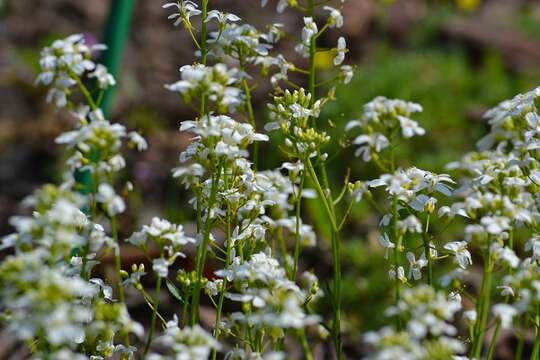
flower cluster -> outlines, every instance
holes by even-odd
[[[42,49],[40,62],[41,72],[37,78],[36,83],[40,83],[51,87],[47,96],[48,101],[54,101],[58,107],[65,107],[68,103],[68,97],[72,92],[71,88],[81,81],[81,77],[86,73],[88,77],[96,79],[100,88],[105,88],[115,85],[114,79],[103,65],[96,65],[92,59],[93,52],[105,50],[105,46],[101,44],[91,45],[87,44],[82,34],[75,34],[61,40],[54,41],[51,46]]]
[[[393,327],[385,327],[376,332],[369,332],[364,335],[364,340],[373,347],[373,352],[366,358],[376,360],[391,359],[398,358],[415,360],[426,359],[456,359],[465,352],[466,348],[464,343],[456,339],[457,330],[452,324],[454,316],[461,308],[461,298],[457,295],[446,296],[440,292],[436,292],[433,288],[426,285],[421,285],[415,288],[405,290],[402,297],[395,306],[391,307],[386,311],[388,316],[398,316],[405,322],[405,329],[400,331]]]
[[[362,156],[363,161],[369,161],[373,158],[378,159],[380,152],[389,147],[390,143],[396,143],[398,135],[406,139],[419,135],[424,135],[425,131],[417,122],[411,119],[412,114],[422,112],[422,107],[418,104],[397,99],[388,99],[384,97],[377,97],[364,106],[362,117],[357,120],[351,120],[344,130],[349,131],[357,127],[362,130],[362,134],[356,137],[352,142],[356,145],[361,145],[355,152],[355,156]]]
[[[198,325],[191,327],[180,328],[178,324],[178,319],[176,316],[173,321],[167,322],[164,334],[156,340],[167,349],[169,354],[165,355],[154,353],[148,356],[148,360],[158,360],[175,359],[190,360],[207,359],[210,355],[212,350],[219,350],[221,346],[211,335]]]
[[[166,220],[154,217],[150,225],[144,225],[141,231],[135,232],[126,241],[138,247],[144,251],[148,250],[148,240],[152,240],[156,244],[160,251],[161,257],[153,260],[153,270],[161,277],[167,277],[168,273],[168,268],[175,260],[179,256],[185,256],[181,251],[182,247],[191,243],[195,243],[195,239],[185,235],[182,225],[173,224]]]
[[[312,157],[316,155],[316,151],[329,141],[330,137],[323,131],[318,131],[310,126],[310,120],[319,117],[321,106],[324,105],[321,100],[313,101],[313,95],[305,92],[304,88],[291,92],[286,90],[283,95],[274,97],[274,103],[268,105],[272,122],[267,123],[265,126],[266,131],[279,130],[286,136],[286,142],[285,144],[294,156],[301,158],[307,156]]]
[[[306,314],[302,308],[306,301],[308,295],[293,282],[287,279],[285,270],[280,266],[278,261],[266,253],[261,252],[253,254],[249,260],[242,262],[241,258],[235,256],[229,269],[219,270],[216,274],[234,285],[240,292],[228,292],[224,295],[233,300],[242,302],[249,305],[244,313],[231,313],[231,322],[247,323],[251,326],[264,328],[268,326],[270,334],[272,329],[302,328],[308,325],[316,324],[318,320],[317,316]]]
[[[241,90],[236,86],[239,80],[239,75],[237,69],[228,69],[225,64],[219,63],[213,66],[208,66],[200,64],[192,65],[185,65],[180,68],[181,76],[181,80],[165,86],[170,91],[178,92],[183,95],[184,99],[188,102],[192,99],[200,99],[205,98],[217,104],[217,108],[222,112],[234,109],[242,103],[241,94]]]

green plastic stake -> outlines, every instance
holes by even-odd
[[[107,23],[104,35],[104,41],[107,48],[103,55],[102,62],[108,69],[111,74],[116,78],[118,77],[118,72],[125,44],[129,34],[132,16],[135,4],[135,0],[111,0],[111,6]],[[106,117],[109,115],[114,91],[114,87],[108,89],[105,93],[100,107],[103,111]]]

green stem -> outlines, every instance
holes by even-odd
[[[531,360],[535,359],[539,359],[540,355],[540,315],[538,312],[536,316],[535,333],[535,340],[533,345],[533,349],[531,355]]]
[[[312,36],[310,39],[309,54],[309,73],[308,86],[308,90],[311,95],[311,106],[315,101],[316,77],[315,63],[316,49],[317,44],[316,41],[316,37]],[[307,9],[308,16],[314,18],[315,5],[313,0],[308,0],[308,4]],[[312,119],[315,121],[315,118]]]
[[[514,360],[521,360],[524,347],[525,339],[525,335],[522,331],[518,331],[520,332],[517,332],[518,341],[514,358]],[[523,326],[524,331],[526,331],[528,327],[529,323],[529,319],[526,315],[525,318]]]
[[[397,224],[399,214],[398,213],[398,203],[396,198],[392,199],[391,211],[392,215],[391,224],[392,238],[394,242],[394,261],[395,279],[394,283],[395,287],[395,304],[397,305],[400,299],[401,295],[401,281],[398,275],[398,271],[400,264],[401,240],[402,238],[399,234],[399,230]],[[398,314],[396,317],[396,325],[398,330],[401,330],[401,319]]]
[[[201,60],[202,64],[206,64],[208,52],[207,49],[207,24],[206,20],[207,18],[207,14],[208,0],[202,0],[201,15],[201,40],[200,44],[201,52]]]
[[[333,329],[332,333],[336,355],[338,360],[343,359],[341,339],[341,262],[340,243],[338,233],[339,231],[336,222],[335,211],[332,199],[328,199],[326,194],[322,189],[318,178],[310,159],[308,157],[305,164],[327,213],[328,219],[331,224],[331,241],[333,264],[333,281],[334,285],[333,294],[334,297],[333,302],[334,309],[333,316]]]
[[[334,290],[334,312],[333,333],[334,345],[337,357],[338,360],[343,359],[341,339],[341,264],[340,243],[337,231],[333,230],[331,232],[333,262]]]
[[[190,322],[191,327],[196,323],[198,316],[198,309],[200,300],[201,284],[208,246],[210,239],[210,233],[212,221],[210,213],[215,203],[217,194],[218,186],[220,179],[222,167],[221,162],[217,169],[217,173],[213,179],[211,187],[211,192],[207,210],[205,226],[203,239],[197,251],[196,273],[197,279],[192,296],[192,304]]]
[[[430,214],[428,214],[426,219],[426,223],[425,228],[423,234],[423,238],[424,250],[427,261],[427,282],[429,286],[433,286],[432,262],[431,251],[430,246],[429,235],[429,233],[428,235],[430,220]]]
[[[248,116],[249,122],[256,132],[256,125],[252,103],[252,99],[251,90],[245,76],[243,76],[241,81],[243,90],[245,95],[245,104]],[[258,151],[259,145],[256,140],[253,144],[253,167],[256,171],[258,167]],[[239,59],[240,71],[243,73],[245,70],[245,61],[241,51],[239,51]]]
[[[122,283],[121,270],[121,262],[120,245],[118,236],[117,223],[116,217],[112,216],[110,220],[111,222],[111,229],[112,235],[114,242],[117,246],[115,250],[115,266],[117,285],[118,296],[121,303],[125,304],[125,296],[123,287]],[[124,339],[124,343],[126,347],[129,347],[129,335],[130,334],[126,333]]]
[[[153,333],[155,328],[158,309],[160,298],[161,283],[162,279],[159,275],[156,284],[156,290],[155,288],[156,295],[155,299],[153,302],[153,309],[150,327],[148,332],[148,336],[144,349],[143,354],[143,358],[145,357],[150,347],[152,341]]]
[[[85,98],[90,107],[91,107],[92,111],[94,111],[98,109],[98,107],[93,99],[93,98],[88,89],[83,83],[79,76],[72,70],[68,68],[67,71],[71,78],[75,79],[75,80],[81,92]]]
[[[311,162],[311,161],[308,157],[305,164],[306,165],[311,178],[312,178],[314,184],[317,192],[322,202],[332,227],[333,232],[338,230],[336,223],[334,214],[330,206],[325,193],[320,184],[319,180]]]
[[[295,244],[294,255],[293,270],[291,276],[291,281],[294,281],[297,275],[299,258],[300,254],[301,236],[300,232],[301,212],[302,195],[305,177],[302,171],[301,179],[296,197],[295,227]]]
[[[226,276],[223,280],[223,286],[221,290],[216,311],[215,328],[214,336],[217,342],[219,341],[220,331],[220,326],[222,310],[227,284],[227,280]],[[226,261],[224,269],[228,269],[231,260],[230,260],[233,247],[232,245],[231,232],[231,217],[230,208],[228,208],[227,219],[226,242],[227,246],[226,253]],[[212,354],[212,359],[215,360],[217,355],[216,349],[213,349]]]
[[[287,249],[287,245],[283,236],[283,231],[281,225],[277,230],[277,235],[280,249],[281,255],[283,259],[283,262],[286,273],[289,278],[292,278],[292,271],[291,271],[289,262],[287,260],[287,256],[288,252]]]
[[[201,17],[201,38],[200,42],[201,58],[201,63],[206,66],[207,60],[208,51],[207,36],[207,21],[206,23],[207,16],[207,12],[208,0],[202,0]],[[207,112],[207,96],[203,95],[201,98],[200,111],[200,115],[201,119]]]
[[[477,305],[477,319],[475,327],[472,350],[472,357],[479,359],[481,355],[484,341],[484,337],[487,323],[490,304],[492,273],[493,267],[489,248],[491,243],[488,239],[485,257],[483,276],[480,298]]]
[[[305,331],[304,329],[300,329],[299,331],[299,335],[302,347],[304,352],[305,360],[313,360],[313,357],[311,349],[305,335]]]
[[[501,319],[497,319],[496,325],[493,333],[491,341],[489,347],[487,356],[487,360],[491,360],[493,357],[494,352],[497,338],[500,332],[501,323]]]

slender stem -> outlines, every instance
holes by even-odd
[[[315,63],[316,49],[317,44],[316,41],[317,40],[315,36],[310,37],[309,56],[309,73],[308,86],[308,90],[311,95],[311,103],[312,105],[315,101],[316,77]],[[313,18],[314,16],[315,5],[313,0],[308,0],[308,4],[307,9],[308,16]],[[315,118],[312,119],[315,121]]]
[[[394,242],[394,263],[395,279],[394,283],[395,289],[395,304],[397,305],[400,299],[401,295],[401,280],[398,275],[398,271],[400,264],[401,240],[402,238],[399,234],[399,230],[397,224],[399,214],[398,211],[398,203],[396,198],[392,199],[391,211],[392,215],[391,224],[392,238]],[[396,317],[396,325],[398,330],[401,330],[401,319],[398,314]]]
[[[216,311],[215,327],[214,336],[217,342],[219,340],[220,332],[220,326],[222,310],[227,284],[227,280],[226,276],[223,280],[223,285],[220,294]],[[233,243],[231,237],[231,216],[230,209],[228,206],[227,217],[226,242],[226,260],[225,264],[224,269],[228,269],[231,259],[230,260],[233,247]],[[212,354],[212,359],[215,360],[217,355],[216,349],[213,349]]]
[[[485,258],[481,293],[477,305],[477,322],[476,320],[472,350],[471,348],[473,358],[480,358],[483,346],[485,331],[487,323],[490,303],[492,276],[493,265],[489,248],[491,243],[488,237],[487,246],[484,258]]]
[[[313,360],[313,357],[311,349],[305,335],[305,331],[304,329],[300,329],[299,332],[299,336],[304,354],[306,360]]]
[[[68,68],[67,67],[67,71],[71,78],[75,79],[75,80],[81,92],[85,98],[87,102],[93,111],[97,110],[99,108],[98,107],[93,99],[93,98],[88,89],[83,83],[79,76],[72,70]]]
[[[430,214],[428,214],[426,218],[426,223],[424,231],[422,235],[423,235],[423,239],[424,251],[427,261],[427,282],[429,286],[433,286],[432,262],[431,251],[430,247],[429,234]]]
[[[491,360],[493,358],[496,342],[500,332],[501,325],[502,321],[499,317],[496,321],[496,323],[490,343],[488,351],[487,360]],[[513,234],[514,234],[513,230],[509,230],[509,236],[508,241],[510,249],[513,249]],[[510,297],[506,295],[504,303],[506,304],[510,301]],[[511,267],[509,270],[509,275],[512,275],[513,271]]]
[[[182,310],[182,318],[181,316],[182,321],[182,325],[185,326],[188,322],[188,308],[190,295],[189,292],[186,296]]]
[[[197,257],[196,270],[197,280],[195,284],[193,293],[191,314],[190,321],[190,325],[192,326],[196,323],[198,316],[198,310],[200,298],[201,285],[208,245],[210,238],[210,233],[212,221],[210,213],[215,203],[217,194],[218,186],[220,179],[222,167],[221,162],[218,166],[216,175],[213,179],[211,187],[211,192],[206,215],[204,233],[203,238],[197,251]]]
[[[333,329],[332,333],[336,355],[338,360],[343,359],[341,340],[341,262],[340,243],[338,235],[338,228],[336,224],[335,211],[332,199],[328,199],[326,194],[322,189],[318,178],[310,159],[308,157],[305,163],[327,213],[328,219],[331,224],[331,241],[333,264],[333,281],[334,285],[333,294],[334,297],[333,302],[334,309],[333,318]]]
[[[493,333],[491,341],[489,347],[487,356],[487,360],[491,360],[493,357],[494,352],[496,343],[496,340],[500,332],[501,324],[501,320],[499,319],[497,319],[496,325]]]
[[[341,339],[341,264],[340,243],[337,231],[333,229],[331,232],[332,246],[334,286],[334,312],[333,333],[334,343],[337,359],[339,360],[343,359]]]
[[[516,350],[514,360],[521,360],[522,358],[523,348],[524,350],[525,337],[522,331],[518,331],[520,332],[517,332],[518,342],[516,348]],[[529,317],[525,316],[523,327],[525,330],[528,328],[529,322]]]
[[[207,47],[207,16],[208,0],[202,0],[201,15],[201,40],[199,46],[200,44],[201,52],[201,63],[206,64],[208,52]]]
[[[325,193],[321,186],[318,178],[310,159],[308,158],[306,162],[307,168],[310,175],[314,183],[317,192],[321,200],[322,201],[330,222],[332,226],[332,231],[337,231],[337,227],[334,214],[330,206]]]
[[[153,303],[154,301],[149,294],[145,291],[143,287],[142,286],[140,287],[136,287],[137,290],[142,294],[145,301],[152,311],[154,310],[154,305]],[[158,311],[156,311],[156,315],[158,319],[162,322],[162,326],[166,327],[167,323],[167,322],[163,317]]]
[[[207,36],[207,14],[208,0],[202,0],[201,17],[201,37],[200,41],[201,59],[201,63],[206,66],[207,60],[208,51]],[[201,98],[200,110],[199,114],[201,118],[207,113],[207,96],[203,95]]]
[[[287,249],[287,245],[283,236],[283,231],[281,225],[277,230],[277,235],[279,244],[285,270],[289,278],[292,278],[292,271],[291,271],[289,262],[287,260],[287,256],[288,252]]]
[[[246,76],[243,76],[241,81],[243,90],[245,95],[245,104],[248,116],[249,123],[250,123],[256,132],[256,125],[252,103],[251,89],[250,88]],[[259,145],[256,140],[253,144],[253,167],[256,171],[258,167],[258,149]],[[239,60],[240,70],[242,73],[245,72],[245,59],[241,51],[239,51]]]
[[[293,282],[297,275],[299,258],[300,254],[301,236],[300,231],[301,215],[301,211],[302,195],[305,177],[304,172],[302,172],[300,183],[296,197],[295,227],[295,242],[294,255],[293,270],[291,275],[291,279]]]
[[[538,359],[540,356],[540,312],[537,311],[537,313],[535,319],[535,339],[531,355],[531,359]]]
[[[147,341],[146,342],[143,353],[143,358],[145,357],[148,352],[149,349],[152,341],[153,333],[155,328],[158,309],[159,304],[160,300],[160,296],[161,284],[162,280],[161,276],[158,276],[156,283],[156,290],[155,288],[156,295],[155,299],[153,302],[153,309],[150,327],[148,333]]]
[[[117,286],[118,296],[121,303],[125,304],[125,298],[124,289],[122,284],[121,269],[121,262],[120,245],[118,236],[117,223],[116,216],[112,216],[110,220],[111,222],[111,229],[113,240],[116,245],[115,254],[115,266]],[[129,348],[129,335],[130,334],[126,333],[124,339],[125,346]]]

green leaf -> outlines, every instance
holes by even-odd
[[[169,291],[173,296],[174,297],[182,303],[184,303],[184,301],[180,293],[180,290],[169,280],[167,280],[166,283],[167,287]]]

